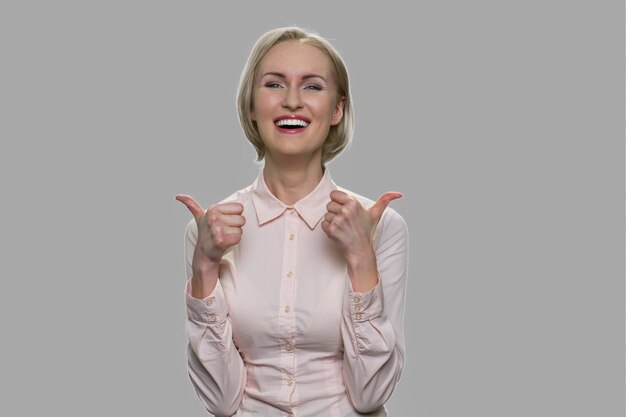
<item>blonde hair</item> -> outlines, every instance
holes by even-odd
[[[349,88],[349,80],[346,66],[337,50],[324,38],[313,32],[308,32],[298,27],[292,26],[272,30],[264,34],[258,39],[249,56],[240,78],[237,96],[237,106],[240,123],[246,136],[257,152],[257,161],[261,161],[265,155],[265,148],[256,124],[251,118],[251,114],[253,102],[253,86],[257,70],[262,59],[272,47],[281,42],[292,40],[297,40],[316,47],[327,54],[333,64],[333,73],[337,86],[337,93],[339,98],[344,97],[343,117],[337,125],[332,125],[322,147],[322,165],[334,158],[344,150],[351,142],[354,129],[354,113]]]

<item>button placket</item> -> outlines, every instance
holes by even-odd
[[[280,363],[285,375],[284,384],[280,394],[284,403],[289,403],[292,397],[292,393],[295,388],[295,356],[296,342],[294,338],[294,317],[295,311],[294,307],[297,276],[297,254],[298,230],[300,219],[294,208],[287,208],[284,224],[285,226],[283,240],[284,249],[279,301],[278,324],[278,335],[280,346]]]

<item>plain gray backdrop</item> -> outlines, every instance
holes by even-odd
[[[624,416],[624,282],[623,3],[572,1],[425,1],[354,2],[64,1],[3,2],[0,8],[1,83],[0,170],[2,184],[0,312],[2,331],[0,416],[207,416],[186,375],[183,234],[190,215],[173,195],[189,193],[206,206],[251,183],[258,171],[252,147],[246,141],[236,119],[235,96],[241,69],[256,39],[268,29],[295,24],[325,35],[339,49],[348,65],[357,120],[353,146],[329,166],[337,184],[374,199],[387,190],[402,191],[406,197],[391,203],[410,226],[410,268],[406,308],[407,361],[404,375],[387,406],[392,417]]]

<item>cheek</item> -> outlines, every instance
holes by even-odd
[[[326,108],[329,119],[332,119],[336,111],[337,105],[337,101],[333,98],[332,98],[327,101],[325,109]]]
[[[271,115],[275,108],[280,102],[280,98],[275,95],[264,93],[259,93],[253,96],[254,114],[255,112],[256,117],[261,117],[267,115]]]
[[[329,114],[329,105],[326,101],[316,100],[312,100],[305,104],[306,107],[315,118],[320,119],[324,119],[328,118]]]
[[[254,90],[251,99],[251,105],[253,109],[253,110],[257,115],[261,113],[262,113],[266,99],[264,95],[262,90]]]

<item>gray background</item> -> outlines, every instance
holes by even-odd
[[[454,1],[415,2],[308,2],[110,1],[2,2],[0,9],[1,82],[0,173],[2,184],[0,312],[2,335],[0,415],[129,416],[206,416],[186,374],[183,289],[183,232],[190,215],[173,197],[177,193],[190,193],[206,206],[251,183],[258,169],[235,116],[235,93],[240,71],[255,40],[267,30],[296,23],[331,39],[349,64],[357,121],[354,145],[329,166],[337,184],[374,199],[387,190],[403,191],[405,198],[392,203],[410,224],[411,250],[406,316],[408,358],[404,375],[388,406],[391,416],[622,416],[624,412],[624,284],[623,3],[569,1]]]

